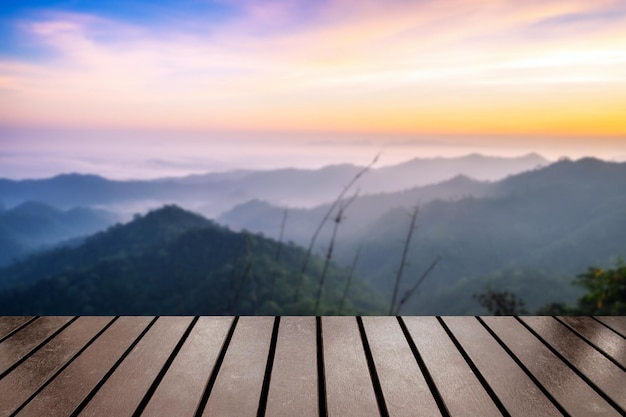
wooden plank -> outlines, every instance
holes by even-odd
[[[319,416],[318,407],[318,391],[316,335],[316,324],[315,317],[284,317],[281,318],[266,409],[266,416],[285,416],[312,417]]]
[[[396,317],[362,317],[363,323],[372,355],[380,382],[386,405],[390,416],[436,416],[441,415],[439,408],[404,335]]]
[[[597,319],[611,328],[616,332],[620,334],[622,337],[626,338],[626,318],[622,316],[599,316],[595,318]]]
[[[623,410],[626,410],[626,376],[625,372],[591,346],[583,341],[569,329],[551,317],[522,317],[522,321],[530,327],[542,338],[547,342],[564,358],[598,387]]]
[[[558,318],[599,349],[626,368],[626,340],[590,317],[563,316]]]
[[[112,320],[112,317],[80,317],[6,376],[0,380],[0,417],[9,416],[45,383],[75,355]]]
[[[232,323],[233,317],[200,317],[159,385],[141,415],[154,417],[161,416],[165,417],[176,416],[194,416],[199,404],[205,388]]]
[[[184,316],[182,317],[160,317],[124,360],[111,376],[81,412],[78,416],[114,416],[118,417],[132,416],[148,390],[179,341],[191,323],[192,317]]]
[[[329,416],[379,416],[379,411],[357,323],[355,317],[322,317],[322,324],[324,364],[326,381],[327,409]]]
[[[511,416],[561,416],[562,414],[499,344],[474,317],[444,317],[443,320],[495,393]]]
[[[435,317],[404,317],[403,319],[417,348],[425,363],[440,393],[448,411],[451,416],[498,416],[502,415],[487,392]]]
[[[0,316],[0,340],[5,337],[25,323],[32,319],[32,316]]]
[[[513,318],[509,317],[484,317],[482,319],[534,376],[542,385],[571,416],[616,416],[621,415],[612,407],[569,367],[556,356],[539,340],[530,333],[523,325]]]
[[[0,345],[0,376],[17,362],[27,356],[43,342],[70,321],[73,317],[40,317],[6,339]]]
[[[258,408],[269,350],[274,322],[274,317],[241,317],[238,322],[234,333],[204,410],[203,416],[235,416],[239,417],[256,416]]]
[[[91,345],[53,380],[31,401],[19,412],[17,416],[39,417],[43,416],[52,417],[66,417],[72,414],[81,403],[85,399],[152,320],[152,317],[122,317],[117,320]]]

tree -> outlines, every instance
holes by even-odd
[[[607,269],[592,267],[588,268],[587,272],[581,274],[574,280],[574,284],[584,288],[589,292],[578,300],[578,313],[586,315],[626,315],[626,263],[620,258],[616,263],[615,269]]]
[[[486,292],[479,294],[474,294],[474,298],[491,314],[496,316],[509,315],[518,315],[529,314],[524,308],[525,303],[513,293],[506,290],[501,291],[492,289],[487,286]]]

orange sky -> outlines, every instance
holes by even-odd
[[[230,2],[233,13],[212,20],[206,16],[189,16],[182,20],[129,19],[120,14],[49,7],[37,13],[24,13],[13,21],[14,40],[34,50],[30,55],[6,51],[0,56],[0,125],[32,126],[271,131],[403,132],[426,134],[497,134],[571,136],[590,135],[626,138],[626,6],[621,1],[485,1],[465,0],[409,2],[405,1],[345,0],[322,2],[311,11],[301,11],[299,2],[271,1],[262,4],[245,0]]]

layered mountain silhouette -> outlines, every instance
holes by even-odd
[[[238,204],[254,199],[261,199],[276,204],[298,206],[313,206],[334,200],[340,191],[363,167],[346,164],[329,166],[316,170],[284,169],[261,171],[239,171],[145,181],[113,181],[95,175],[65,174],[48,179],[19,181],[0,179],[0,197],[5,204],[15,205],[25,201],[34,200],[65,209],[77,206],[106,206],[119,209],[125,207],[133,211],[144,211],[148,207],[154,208],[170,202],[192,208],[213,218]],[[362,194],[398,191],[417,186],[447,180],[461,174],[480,180],[493,180],[548,164],[547,160],[536,154],[530,154],[522,157],[512,158],[489,157],[477,155],[455,158],[416,159],[391,167],[373,168],[358,184]]]
[[[200,314],[209,315],[232,314],[314,314],[317,280],[322,271],[322,260],[314,255],[303,277],[299,299],[294,298],[304,251],[292,245],[280,245],[280,258],[277,257],[279,242],[246,233],[235,233],[207,219],[174,206],[167,206],[139,217],[127,224],[114,226],[87,239],[81,246],[60,248],[33,256],[8,268],[0,269],[0,314],[104,314],[123,315],[146,314]],[[331,264],[327,270],[327,283],[322,294],[320,312],[332,313],[338,311],[348,277],[348,272]],[[357,279],[353,279],[344,303],[345,313],[376,312],[381,310],[380,297]]]
[[[589,158],[545,164],[541,158],[532,154],[522,158],[490,158],[474,155],[456,159],[457,169],[444,160],[419,160],[367,171],[347,194],[345,202],[351,201],[339,218],[337,208],[329,212],[335,197],[363,167],[340,165],[314,170],[240,171],[147,181],[111,181],[94,176],[66,175],[47,180],[0,182],[1,219],[18,209],[14,204],[31,197],[64,205],[83,203],[96,207],[119,205],[131,207],[142,201],[155,205],[170,201],[220,214],[213,217],[225,227],[177,207],[168,206],[64,247],[33,255],[0,271],[0,305],[11,306],[5,314],[116,314],[120,311],[136,314],[312,314],[317,286],[331,242],[334,251],[322,302],[325,313],[338,312],[342,290],[357,249],[360,253],[345,311],[386,313],[414,207],[418,207],[417,225],[409,250],[400,293],[412,286],[437,256],[442,259],[403,308],[402,314],[485,314],[472,295],[490,288],[511,290],[526,301],[529,312],[551,302],[573,302],[581,291],[570,282],[590,266],[609,267],[626,254],[626,165]],[[47,230],[39,220],[26,220],[10,232],[0,220],[0,240],[20,232],[23,245],[64,229],[55,222]],[[50,220],[51,212],[79,219],[80,211],[64,211],[30,202],[17,210]],[[317,237],[312,247],[313,260],[306,272],[300,301],[293,301],[297,278],[313,236]],[[318,236],[315,232],[326,214],[328,219]],[[22,250],[13,238],[14,254]],[[30,312],[18,309],[21,304],[30,306]],[[286,213],[285,228],[280,227]]]
[[[357,271],[363,279],[372,283],[385,293],[390,292],[409,224],[409,214],[414,206],[419,206],[418,225],[409,254],[410,266],[405,277],[405,286],[409,286],[439,255],[443,258],[436,269],[422,285],[418,294],[407,307],[407,312],[414,314],[477,314],[482,312],[470,295],[483,291],[488,284],[498,288],[515,288],[531,309],[552,301],[573,301],[579,293],[571,284],[572,279],[591,265],[612,265],[617,257],[623,256],[626,245],[626,165],[587,158],[576,161],[564,160],[543,168],[512,176],[497,182],[479,182],[461,177],[435,185],[415,188],[404,192],[358,197],[345,212],[339,229],[336,247],[339,261],[348,265],[357,247],[361,247],[362,255]],[[243,228],[273,236],[278,232],[284,208],[255,201],[237,207],[220,217],[220,221],[237,229]],[[300,244],[306,244],[329,206],[322,206],[310,209],[289,209],[284,236]],[[327,244],[332,229],[329,224],[321,234],[320,247]]]
[[[32,201],[28,201],[8,210],[0,211],[0,266],[5,265],[35,250],[40,250],[45,247],[79,237],[86,236],[103,229],[114,223],[119,218],[115,214],[103,210],[81,207],[63,211],[43,203]]]

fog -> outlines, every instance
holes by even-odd
[[[318,168],[331,164],[348,163],[361,166],[368,164],[376,154],[381,154],[376,167],[389,166],[418,157],[453,157],[474,153],[507,157],[536,152],[553,161],[563,156],[574,158],[593,156],[608,160],[626,160],[626,142],[618,139],[574,138],[486,138],[474,136],[440,136],[397,134],[305,132],[196,132],[66,129],[0,128],[0,177],[13,179],[44,178],[71,172],[96,174],[112,179],[150,179],[211,172],[222,172],[241,169]]]

